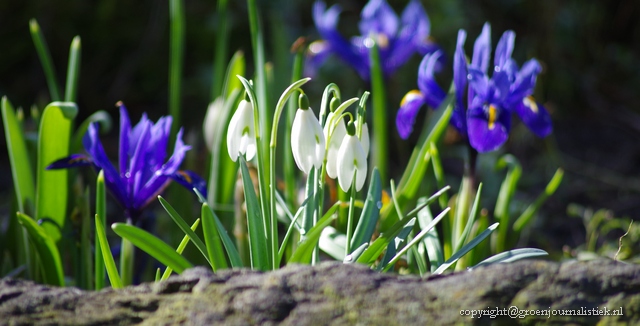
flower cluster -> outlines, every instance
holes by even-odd
[[[471,63],[467,62],[464,50],[466,35],[464,30],[459,30],[453,65],[453,82],[455,89],[455,100],[451,124],[463,135],[467,136],[471,146],[479,152],[486,152],[496,150],[506,142],[511,126],[511,116],[515,112],[530,130],[539,137],[546,137],[552,130],[551,119],[544,107],[533,99],[532,94],[534,90],[537,76],[542,68],[536,59],[530,59],[521,68],[511,56],[514,48],[515,32],[505,31],[498,43],[494,56],[493,73],[489,76],[491,48],[490,27],[487,22],[475,43]],[[419,90],[410,91],[403,99],[396,121],[399,133],[402,138],[407,138],[412,131],[415,118],[420,107],[425,104],[434,108],[438,108],[447,95],[434,79],[435,64],[441,55],[440,51],[424,56],[419,68],[418,83]],[[467,100],[465,104],[465,91]]]
[[[126,108],[123,104],[119,101],[120,117],[119,152],[118,171],[110,161],[100,141],[97,123],[91,123],[83,139],[83,144],[88,155],[80,154],[74,154],[56,161],[49,165],[46,169],[61,169],[73,167],[91,165],[97,171],[104,170],[105,183],[110,192],[125,209],[127,216],[133,218],[139,217],[142,210],[153,200],[174,180],[188,189],[195,188],[206,197],[206,182],[193,172],[178,169],[190,147],[184,144],[182,137],[183,133],[182,129],[178,132],[173,153],[169,160],[165,162],[172,121],[170,116],[162,117],[154,125],[144,113],[139,123],[132,128]]]
[[[334,111],[328,115],[324,129],[309,106],[309,102],[306,94],[300,94],[299,99],[299,107],[297,111],[291,129],[291,147],[294,159],[299,169],[307,175],[313,168],[320,169],[326,161],[326,171],[328,176],[333,179],[337,178],[342,189],[346,191],[350,188],[355,174],[356,179],[355,186],[358,191],[363,187],[367,172],[367,158],[369,146],[368,126],[364,122],[362,126],[362,137],[358,138],[355,134],[355,123],[350,121],[346,128],[342,117],[335,117]],[[232,117],[227,133],[227,143],[230,156],[235,162],[240,155],[245,155],[246,160],[251,160],[256,154],[256,139],[254,129],[254,112],[250,103],[243,100]]]
[[[383,71],[386,76],[390,75],[406,62],[416,52],[422,55],[436,51],[438,47],[429,40],[430,30],[430,22],[426,12],[418,0],[411,0],[399,18],[385,0],[370,0],[362,10],[359,25],[361,36],[357,36],[348,41],[337,31],[338,18],[341,10],[337,4],[326,10],[325,2],[315,2],[313,10],[313,18],[319,33],[323,40],[315,42],[310,45],[310,59],[307,65],[312,70],[319,66],[330,54],[335,54],[355,69],[363,79],[368,80],[370,71],[369,49],[372,45],[371,37],[379,45],[379,53]]]

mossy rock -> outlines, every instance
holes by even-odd
[[[612,324],[640,324],[640,266],[606,260],[560,263],[533,260],[507,264],[494,265],[470,271],[426,278],[375,272],[364,266],[329,262],[314,266],[292,265],[277,271],[265,273],[243,270],[227,270],[215,274],[202,267],[189,270],[164,282],[143,284],[119,290],[107,289],[98,292],[84,291],[74,288],[56,288],[16,279],[0,279],[0,324],[19,325],[35,324],[112,325],[146,324],[233,325],[399,325],[500,324],[504,325],[567,324],[607,325]],[[516,310],[522,318],[503,316],[472,318],[469,314],[481,310],[496,315]],[[543,314],[539,316],[526,315],[525,311]],[[593,316],[607,311],[610,316]]]

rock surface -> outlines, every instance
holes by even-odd
[[[228,270],[215,274],[200,266],[163,282],[143,284],[119,290],[106,289],[98,292],[83,291],[75,288],[55,288],[15,279],[0,279],[0,324],[19,325],[45,324],[102,325],[127,325],[131,324],[166,325],[182,324],[197,325],[328,325],[370,325],[527,324],[549,323],[560,324],[640,324],[640,266],[604,260],[599,261],[559,263],[540,261],[524,261],[511,264],[495,265],[466,272],[427,278],[381,274],[361,265],[346,265],[334,262],[321,264],[315,267],[297,265],[266,273],[243,270]],[[470,314],[482,310],[495,315],[514,311],[519,308],[520,319],[507,316],[471,318]],[[523,315],[528,311],[540,310],[541,316]],[[609,312],[610,316],[589,316],[595,314]],[[621,316],[611,315],[621,312]]]

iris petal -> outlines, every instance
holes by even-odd
[[[486,74],[488,72],[488,68],[491,50],[491,29],[489,24],[485,22],[483,29],[481,33],[476,40],[474,45],[474,49],[471,66],[481,71]]]
[[[371,33],[389,35],[395,35],[398,29],[399,22],[396,14],[386,1],[382,0],[371,0],[366,4],[361,13],[361,19],[359,23],[359,27],[361,35],[365,36]]]
[[[468,111],[468,136],[471,146],[479,152],[489,152],[497,149],[505,143],[508,137],[510,126],[510,117],[509,112],[498,108],[497,116],[494,121],[490,121],[489,114],[485,108],[481,107],[474,107]]]
[[[434,71],[441,53],[439,50],[434,53],[425,55],[419,67],[418,76],[418,87],[422,93],[425,102],[433,108],[438,108],[446,96],[446,94],[437,83],[434,76]]]
[[[494,58],[495,71],[500,71],[510,61],[514,46],[515,38],[515,33],[509,30],[504,32],[497,45],[495,53]]]
[[[414,90],[406,94],[402,101],[401,107],[398,111],[396,118],[396,126],[399,134],[403,139],[407,139],[412,132],[416,117],[418,113],[421,106],[425,104],[425,98],[423,94],[416,90]]]
[[[73,154],[69,156],[52,162],[48,167],[47,165],[46,169],[49,170],[62,169],[74,167],[92,165],[93,162],[91,160],[88,156],[80,154]]]
[[[535,134],[539,137],[544,138],[552,132],[552,124],[550,115],[544,107],[540,103],[536,103],[533,97],[526,97],[515,106],[515,111],[526,126]]]

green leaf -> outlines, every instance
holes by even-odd
[[[76,102],[76,98],[78,82],[78,76],[80,71],[81,53],[81,40],[79,36],[76,36],[72,41],[70,48],[67,75],[65,94],[64,100],[67,102]]]
[[[113,257],[111,256],[111,252],[106,241],[106,235],[104,230],[106,229],[106,193],[104,176],[104,172],[101,170],[98,175],[96,182],[96,215],[95,213],[96,233],[95,256],[94,258],[95,262],[94,275],[95,279],[94,284],[96,292],[104,287],[105,275],[105,264],[108,260],[113,261]],[[102,251],[103,253],[103,246],[100,240],[100,232],[97,231],[101,229],[103,233],[107,251],[109,257],[103,258]],[[115,263],[114,261],[112,268],[117,272],[115,268]],[[100,222],[100,227],[96,224]],[[121,284],[119,280],[119,274],[118,277],[118,282]]]
[[[444,210],[423,229],[420,232],[417,236],[416,236],[395,255],[388,263],[384,268],[383,271],[386,271],[392,267],[398,259],[407,252],[411,248],[416,244],[420,242],[421,239],[427,235],[448,212],[451,209],[448,207]],[[397,250],[397,244],[396,247]]]
[[[170,267],[179,274],[193,266],[185,258],[175,252],[174,249],[158,238],[143,229],[123,223],[114,223],[112,226],[113,231],[120,236],[127,239],[134,245],[144,251],[157,260],[168,267]]]
[[[289,263],[293,263],[310,264],[314,250],[318,243],[320,237],[324,228],[328,226],[335,218],[334,214],[340,205],[333,205],[317,223],[316,225],[312,227],[302,240],[290,258]]]
[[[78,111],[76,103],[66,102],[52,102],[45,109],[40,122],[38,149],[36,202],[36,213],[37,219],[48,218],[54,221],[60,228],[64,227],[66,220],[67,199],[68,193],[67,177],[68,173],[67,169],[53,170],[46,170],[46,167],[56,160],[69,156],[70,135],[73,119]],[[59,227],[49,224],[44,224],[45,230],[56,243],[61,238]]]
[[[474,266],[468,269],[471,270],[480,267],[498,263],[507,263],[527,258],[549,255],[546,251],[540,249],[532,248],[520,248],[500,253],[490,257],[486,259]]]
[[[289,226],[282,242],[280,248],[278,252],[278,257],[277,266],[279,266],[283,256],[288,242],[290,238],[293,233],[293,228],[297,228],[302,235],[304,230],[300,227],[297,221],[300,216],[302,216],[306,206],[311,198],[307,198],[300,207],[297,212],[295,216],[291,217],[291,220]],[[276,191],[276,195],[279,196],[277,192]],[[338,204],[337,202],[334,206]]]
[[[185,20],[185,16],[183,10],[183,4],[182,0],[169,0],[170,32],[169,79],[169,112],[173,119],[171,134],[173,139],[181,125],[181,110],[180,106],[181,94],[182,72],[184,48]]]
[[[358,258],[357,262],[369,265],[373,264],[375,261],[384,250],[393,238],[394,239],[411,220],[413,216],[419,212],[424,207],[430,204],[442,195],[446,191],[450,188],[445,187],[427,199],[423,204],[412,211],[399,221],[398,221],[390,227],[376,239],[362,255]]]
[[[507,154],[500,158],[496,164],[496,168],[500,169],[507,167],[507,173],[505,178],[501,185],[494,213],[496,220],[498,220],[500,224],[498,231],[498,235],[496,243],[496,251],[500,252],[505,250],[507,246],[507,233],[509,229],[510,212],[509,211],[510,204],[516,189],[517,185],[522,173],[522,168],[517,159],[513,155]]]
[[[381,198],[382,194],[381,178],[378,169],[374,167],[368,192],[365,203],[351,242],[351,248],[358,248],[363,244],[369,242],[372,236],[378,221],[380,210],[382,206]]]
[[[162,197],[158,195],[158,199],[165,210],[171,218],[185,234],[185,235],[189,236],[196,247],[213,267],[208,255],[207,247],[203,241],[199,237],[188,225],[176,210]],[[206,222],[203,216],[203,226]]]
[[[367,243],[363,243],[360,247],[356,248],[353,252],[349,254],[344,258],[343,263],[348,264],[350,264],[356,262],[357,260],[364,251],[368,248],[369,244]]]
[[[218,229],[213,216],[213,212],[206,202],[202,204],[201,212],[203,223],[203,230],[208,254],[210,263],[214,272],[219,271],[217,270],[228,268],[223,249]]]
[[[479,211],[480,207],[480,198],[483,184],[480,183],[470,212],[468,217],[463,231],[460,237],[455,245],[453,252],[455,252],[459,250],[465,242],[467,238],[471,232]]]
[[[268,257],[265,223],[249,172],[243,156],[240,156],[240,165],[243,184],[244,194],[247,211],[247,223],[250,242],[250,249],[252,265],[252,269],[265,270],[269,270],[269,255]]]
[[[453,254],[446,262],[439,266],[433,274],[441,274],[447,269],[458,261],[462,257],[471,250],[477,245],[485,239],[498,227],[499,223],[495,223],[488,228],[488,229],[484,231],[465,245],[458,251]]]
[[[556,191],[560,184],[563,178],[563,173],[564,173],[562,169],[557,169],[554,175],[550,181],[547,185],[543,193],[541,193],[538,197],[516,220],[513,226],[513,230],[519,233],[523,230],[526,225],[528,225],[535,214],[546,200]]]
[[[109,278],[112,287],[116,289],[124,287],[118,272],[106,235],[106,231],[104,226],[105,222],[98,213],[95,216],[96,234],[102,257],[104,261],[104,267],[106,267],[107,274]],[[96,275],[98,275],[98,270],[96,270]]]
[[[52,101],[59,101],[61,98],[56,75],[55,68],[52,63],[51,55],[41,30],[36,20],[31,18],[30,23],[30,33],[43,68],[49,89],[50,95]]]
[[[35,204],[35,191],[33,174],[24,136],[20,123],[16,117],[15,112],[11,104],[7,98],[3,97],[1,106],[3,122],[12,175],[15,193],[18,203],[18,209],[20,212],[27,213],[27,206]]]
[[[435,271],[436,268],[444,262],[444,256],[443,249],[440,243],[437,228],[431,228],[424,238],[423,242],[426,250],[426,253],[429,259],[429,263],[431,272]],[[430,211],[429,207],[423,207],[418,214],[418,222],[421,229],[426,229],[433,220],[433,217]],[[419,205],[423,204],[427,198],[421,197],[418,201]]]
[[[173,270],[169,267],[167,267],[161,277],[160,274],[160,270],[158,267],[157,271],[156,276],[156,281],[163,280],[165,280],[169,278]],[[185,235],[178,246],[177,250],[176,248],[176,253],[180,254],[184,253],[183,252],[190,240],[190,237],[187,235]],[[190,230],[195,232],[201,220],[201,219],[197,218],[191,227]]]
[[[387,244],[385,253],[377,269],[380,270],[388,270],[390,264],[393,257],[395,257],[398,250],[406,240],[413,228],[416,222],[416,218],[412,218],[400,231],[396,237],[391,241]]]
[[[42,265],[44,280],[47,284],[58,286],[64,286],[64,276],[60,256],[55,243],[47,234],[42,226],[38,225],[31,217],[18,212],[17,217],[20,223],[27,232],[29,239],[34,246]]]

